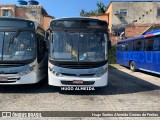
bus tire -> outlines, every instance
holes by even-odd
[[[136,71],[135,64],[134,60],[133,62],[132,60],[130,63],[130,70],[134,72]]]

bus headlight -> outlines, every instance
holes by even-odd
[[[52,69],[49,65],[48,69],[51,71],[52,71]]]
[[[34,70],[34,68],[32,67],[27,68],[29,69],[19,72],[19,75],[23,76],[24,75],[28,74]]]
[[[61,77],[62,75],[62,74],[56,71],[52,71],[52,73],[56,76],[57,76]]]
[[[104,70],[100,72],[95,74],[94,76],[96,77],[100,77],[108,71],[108,67],[104,68],[106,69],[102,69]]]

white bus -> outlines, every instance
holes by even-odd
[[[47,57],[45,43],[44,39],[45,33],[45,32],[41,26],[37,23],[29,20],[20,19],[16,18],[1,17],[0,20],[0,83],[1,85],[20,84],[31,84],[36,83],[45,78],[47,75],[46,70],[47,72]]]
[[[59,19],[51,20],[49,34],[50,38],[49,45],[49,56],[48,71],[49,85],[58,86],[70,86],[75,87],[73,86],[80,87],[84,86],[91,87],[97,87],[106,86],[108,82],[108,43],[110,43],[108,36],[108,25],[105,21],[97,20],[99,19],[87,18],[63,18]]]

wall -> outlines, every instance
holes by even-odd
[[[109,28],[110,33],[111,32],[112,24],[112,15],[113,17],[112,8],[112,4],[111,2],[106,11],[106,14],[108,14],[109,20],[108,24],[110,25],[108,26]]]
[[[125,30],[126,36],[125,34],[126,38],[133,37],[141,35],[146,32],[148,31],[157,30],[155,29],[160,29],[160,24],[134,24],[136,25],[128,26],[127,26]]]
[[[123,38],[120,37],[120,36],[112,36],[108,37],[110,38],[112,45],[118,44],[116,43]]]
[[[16,8],[16,17],[21,18],[25,18],[25,12],[24,8]]]
[[[53,17],[47,16],[43,16],[43,26],[46,31],[48,28],[49,28],[51,20],[53,20]]]
[[[112,2],[113,7],[112,8],[113,11],[112,12],[113,17],[112,20],[112,24],[116,25],[117,24],[123,24],[120,20],[116,15],[114,15],[116,11],[119,11],[121,9],[127,9],[128,11],[128,13],[126,17],[123,18],[127,21],[128,24],[133,23],[134,20],[137,20],[136,24],[137,23],[143,23],[141,24],[150,23],[148,24],[154,23],[158,23],[160,21],[160,17],[157,17],[157,8],[160,7],[160,2]]]
[[[29,19],[35,21],[36,21],[41,24],[43,24],[43,20],[41,19],[43,19],[42,12],[42,6],[38,5],[25,5],[21,6],[17,6],[16,9],[16,17],[20,18]]]
[[[95,18],[106,21],[108,24],[108,19],[109,19],[107,14],[104,14],[100,15],[90,16],[91,18]]]
[[[138,36],[142,34],[145,30],[149,29],[150,25],[146,24],[138,24],[140,25],[128,26],[126,27],[125,31],[125,35],[127,38],[132,37]]]

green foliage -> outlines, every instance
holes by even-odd
[[[83,8],[80,13],[80,16],[87,17],[98,14],[96,10],[91,10],[90,12],[86,12]]]
[[[116,64],[116,45],[113,45],[111,49],[109,51],[109,59],[108,57],[109,61],[109,64]]]
[[[105,13],[106,7],[102,2],[97,2],[98,10],[98,14],[102,14]]]
[[[83,9],[81,10],[80,15],[80,16],[84,17],[88,17],[94,15],[102,14],[105,13],[106,7],[102,2],[97,2],[97,4],[96,4],[98,8],[98,10],[92,10],[88,12]]]

